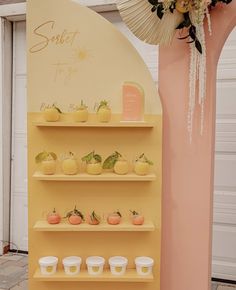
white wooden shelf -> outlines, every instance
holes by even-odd
[[[35,280],[39,281],[50,282],[48,281],[59,282],[71,282],[75,281],[86,282],[152,282],[154,279],[152,273],[151,275],[143,276],[137,274],[135,269],[127,269],[126,273],[124,275],[120,276],[112,275],[110,271],[108,270],[104,270],[103,274],[95,276],[96,275],[89,275],[87,271],[88,270],[81,270],[81,272],[77,275],[72,276],[70,275],[66,275],[63,270],[58,270],[56,274],[52,275],[42,275],[40,271],[40,269],[37,269],[33,277]]]
[[[135,173],[131,173],[124,175],[118,175],[114,173],[103,173],[100,175],[90,175],[85,173],[81,173],[74,175],[55,174],[53,175],[45,175],[38,171],[33,174],[33,178],[37,180],[46,181],[138,181],[136,182],[143,181],[152,181],[156,180],[156,176],[154,173],[143,176],[136,175]]]
[[[142,225],[134,225],[130,223],[132,222],[123,222],[118,225],[111,225],[106,223],[102,223],[98,225],[90,225],[86,223],[83,223],[79,225],[72,225],[67,222],[62,222],[59,224],[53,225],[44,220],[41,220],[36,222],[33,228],[35,231],[48,232],[147,232],[154,231],[155,229],[153,222],[149,221],[146,222]]]
[[[155,122],[137,121],[120,121],[104,123],[92,122],[86,122],[80,123],[80,122],[60,121],[54,122],[38,121],[34,121],[33,124],[38,127],[79,127],[83,128],[83,127],[87,128],[91,127],[92,128],[119,128],[153,128],[155,124],[153,123]]]

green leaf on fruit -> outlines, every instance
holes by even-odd
[[[141,154],[137,160],[138,161],[140,161],[148,163],[149,165],[153,165],[153,162],[146,157],[144,153],[142,154]]]
[[[62,114],[62,112],[57,106],[53,105],[54,108],[61,114]]]
[[[116,215],[117,214],[121,217],[122,217],[121,213],[118,211],[116,211]]]
[[[57,155],[53,152],[49,152],[50,156],[55,160],[57,160]]]
[[[106,100],[102,100],[98,106],[97,111],[98,112],[101,108],[105,108],[109,109],[109,106],[107,101]]]
[[[42,152],[41,152],[37,155],[36,155],[35,159],[36,163],[40,163],[46,159],[48,155],[49,154],[45,151],[44,151]]]
[[[99,163],[103,162],[102,161],[102,157],[100,155],[96,154],[92,157]]]
[[[94,151],[91,152],[82,158],[81,160],[87,163],[89,163],[92,159],[94,155]]]
[[[81,160],[87,163],[87,164],[89,163],[93,160],[97,161],[96,162],[96,163],[100,163],[102,162],[102,158],[99,154],[95,154],[95,151],[90,152],[88,155],[87,155],[82,158]]]
[[[41,152],[37,155],[36,155],[35,159],[36,163],[41,163],[42,161],[49,160],[57,160],[57,155],[53,152],[48,152],[44,151],[42,152]]]
[[[106,160],[104,161],[103,165],[103,169],[113,169],[115,165],[115,164],[122,155],[119,152],[115,151],[112,155],[108,156]]]
[[[90,217],[91,217],[91,220],[94,221],[100,222],[101,218],[94,212],[96,211],[93,211]]]

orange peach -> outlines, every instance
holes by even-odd
[[[82,222],[82,217],[78,215],[74,214],[72,214],[68,219],[70,224],[75,225],[81,224]]]
[[[138,215],[133,215],[132,220],[133,225],[143,225],[144,221],[144,216],[137,214]]]
[[[54,208],[53,212],[52,212],[47,215],[47,220],[49,224],[59,224],[61,220],[61,216],[57,213],[55,209]]]
[[[112,225],[116,225],[120,224],[121,220],[121,215],[117,213],[111,213],[113,214],[109,214],[107,218],[107,220],[108,224]]]

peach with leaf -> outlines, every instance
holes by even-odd
[[[48,213],[47,218],[47,222],[50,224],[59,224],[61,220],[61,216],[57,213],[56,209],[54,208],[52,212]]]
[[[122,217],[121,213],[118,211],[116,211],[108,215],[107,220],[108,224],[112,225],[116,225],[120,224]]]
[[[62,165],[61,163],[63,173],[66,175],[74,175],[78,173],[78,164],[74,153],[73,152],[69,152],[69,153],[62,156]]]
[[[44,151],[36,155],[35,159],[36,163],[41,165],[41,170],[43,174],[47,175],[51,175],[55,174],[56,170],[56,164],[57,156],[54,152],[50,152]]]
[[[135,162],[134,167],[134,172],[138,175],[147,175],[149,173],[150,169],[150,168],[153,164],[153,162],[146,157],[144,153],[142,154],[141,154]]]
[[[107,101],[106,100],[102,100],[99,104],[97,108],[97,117],[99,122],[105,123],[110,121],[111,119],[111,110],[109,105]]]
[[[74,109],[73,116],[74,121],[77,122],[87,122],[88,118],[88,111],[87,106],[83,101],[83,99],[78,107],[77,105]]]
[[[93,175],[98,175],[102,173],[102,157],[98,154],[95,153],[95,151],[92,151],[81,159],[82,161],[86,163],[86,170],[88,174]]]
[[[59,120],[60,118],[60,114],[62,114],[62,111],[54,104],[52,105],[45,105],[43,111],[45,121],[50,122],[55,122]]]
[[[128,173],[129,169],[129,164],[128,162],[119,152],[115,151],[114,153],[107,157],[103,164],[103,169],[113,169],[114,172],[119,175],[124,175]]]
[[[92,213],[87,216],[87,223],[91,225],[96,225],[100,224],[101,220],[100,216],[94,211],[92,211]]]
[[[81,224],[84,220],[84,216],[83,216],[82,212],[77,209],[75,205],[75,208],[71,211],[68,212],[66,216],[66,218],[68,218],[69,223],[73,225],[77,225]]]
[[[144,216],[140,214],[136,211],[134,210],[130,210],[130,211],[132,215],[132,221],[133,225],[143,225],[144,223]]]

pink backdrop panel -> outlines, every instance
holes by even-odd
[[[194,125],[193,141],[190,145],[187,129],[189,70],[189,48],[184,42],[176,39],[170,47],[161,47],[159,57],[159,89],[162,100],[164,113],[163,176],[163,224],[162,247],[161,286],[161,290],[205,290],[210,289],[211,270],[213,191],[215,133],[216,81],[217,64],[224,43],[236,23],[236,1],[227,6],[215,8],[211,15],[213,36],[209,36],[207,31],[207,99],[205,107],[205,123],[203,136],[200,136],[200,109],[196,109]]]

